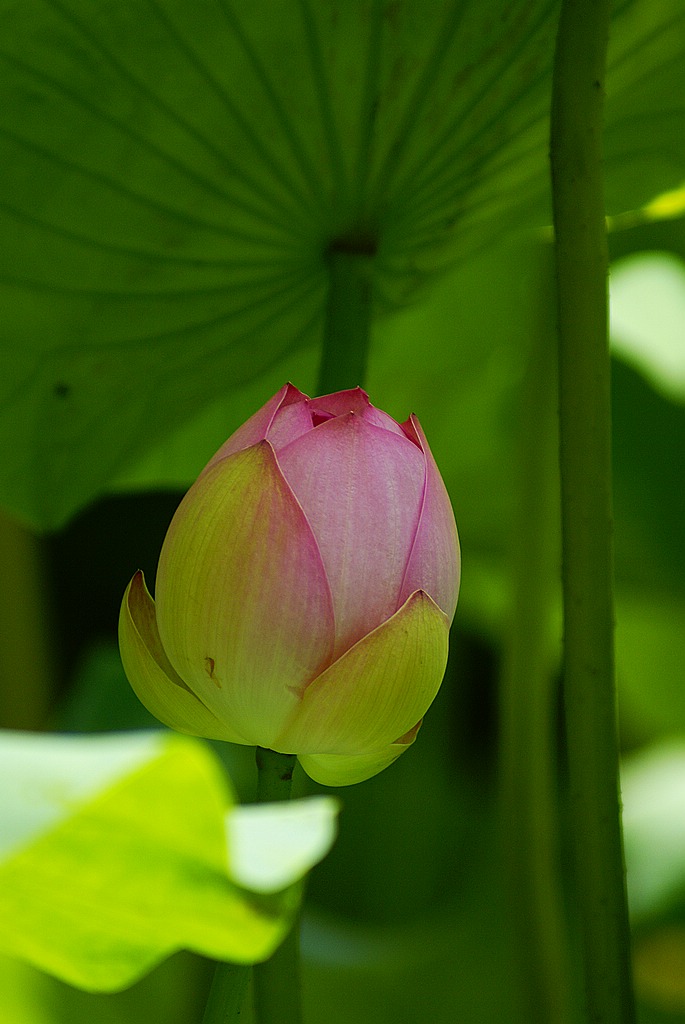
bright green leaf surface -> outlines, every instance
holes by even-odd
[[[203,744],[181,737],[157,732],[99,737],[53,737],[4,732],[0,737],[2,856],[0,863],[0,951],[27,961],[75,985],[90,990],[114,990],[130,984],[160,960],[182,947],[219,959],[250,963],[268,956],[282,936],[298,898],[292,890],[267,902],[236,887],[229,878],[225,818],[231,802],[219,764]],[[328,848],[333,837],[331,806],[320,811],[310,806],[292,812],[305,818],[292,821],[288,836],[289,856],[279,879],[262,872],[260,889],[282,888],[301,876]],[[241,887],[251,880],[242,860],[246,855],[265,862],[268,827],[247,833],[238,825],[237,877]],[[312,842],[313,818],[325,822]],[[270,809],[264,806],[261,816],[268,821]]]
[[[0,776],[3,780],[2,800],[3,810],[0,838],[0,856],[5,860],[18,849],[34,841],[61,822],[67,814],[97,798],[99,793],[117,783],[120,779],[157,759],[162,753],[163,742],[161,733],[132,733],[104,741],[85,738],[66,743],[62,738],[20,733],[7,732],[0,735]]]
[[[377,292],[381,308],[407,298],[427,276],[517,223],[537,224],[548,219],[547,110],[557,3],[545,0],[513,6],[502,0],[445,0],[335,4],[284,0],[264,5],[220,0],[198,7],[183,0],[94,6],[86,0],[0,2],[0,273],[3,325],[0,340],[0,440],[9,456],[2,463],[0,494],[8,507],[40,527],[55,527],[101,490],[139,454],[212,400],[264,372],[283,354],[318,342],[326,283],[323,251],[337,237],[378,245]],[[607,191],[612,211],[638,205],[682,177],[685,13],[677,0],[652,5],[626,0],[617,6],[608,84]]]

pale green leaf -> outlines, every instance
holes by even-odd
[[[639,253],[624,259],[612,266],[610,282],[612,347],[615,353],[642,372],[655,388],[671,399],[685,401],[685,264],[671,253]]]
[[[680,740],[645,749],[625,761],[621,776],[624,834],[627,868],[627,877],[631,912],[636,919],[657,914],[685,897],[685,744]]]
[[[335,838],[337,827],[338,802],[329,797],[314,797],[309,799],[273,804],[256,804],[237,807],[227,818],[228,842],[230,854],[230,873],[235,881],[246,888],[261,893],[277,892],[305,875],[329,850]]]
[[[3,780],[1,799],[3,812],[0,821],[0,858],[5,860],[18,849],[35,840],[64,820],[67,816],[128,775],[160,757],[164,752],[164,738],[161,732],[132,732],[108,739],[81,738],[66,742],[63,737],[16,732],[5,732],[0,735],[0,776]]]
[[[204,744],[190,738],[159,732],[88,737],[6,733],[0,733],[0,767],[4,781],[0,797],[0,952],[17,957],[84,989],[108,991],[126,987],[171,953],[183,947],[220,960],[251,963],[269,956],[289,925],[299,895],[293,890],[265,899],[236,886],[229,874],[226,823],[235,812],[219,763]],[[288,856],[280,875],[281,888],[297,880],[332,843],[332,828],[325,828],[326,811],[319,810],[318,842],[312,840],[312,825],[291,825]],[[269,842],[269,808],[262,809],[262,830],[248,839],[253,857],[264,860]],[[283,828],[276,813],[276,829]]]

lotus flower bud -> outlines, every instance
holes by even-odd
[[[310,399],[289,383],[233,434],[210,461],[179,505],[162,546],[153,601],[139,571],[124,595],[120,619],[120,647],[125,671],[138,697],[159,720],[181,732],[297,754],[306,773],[325,785],[343,785],[368,779],[391,763],[414,741],[423,716],[439,689],[446,665],[449,627],[456,608],[460,565],[457,532],[449,498],[418,421],[413,415],[402,425],[372,405],[361,388]]]

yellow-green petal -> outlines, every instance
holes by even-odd
[[[336,787],[356,784],[365,781],[382,771],[395,761],[414,741],[418,732],[419,723],[407,736],[379,751],[367,754],[351,755],[328,754],[312,755],[300,755],[298,759],[303,769],[314,781],[326,786]]]
[[[180,732],[207,738],[244,742],[210,712],[187,687],[171,666],[161,643],[157,627],[154,602],[146,588],[143,573],[139,571],[129,583],[122,602],[119,621],[119,643],[123,666],[132,688],[140,700],[159,721]]]
[[[170,526],[160,556],[156,588],[158,630],[170,663],[201,701],[221,720],[245,737],[243,741],[270,748],[299,704],[301,691],[331,662],[334,636],[333,603],[321,556],[313,533],[303,511],[282,474],[270,443],[264,441],[221,460],[199,478],[184,498]]]
[[[403,737],[423,716],[438,692],[447,662],[449,625],[447,617],[426,593],[418,591],[411,595],[395,615],[358,642],[316,679],[305,691],[298,709],[277,741],[277,749],[307,754],[361,755],[379,751]]]

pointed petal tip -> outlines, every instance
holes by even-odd
[[[295,403],[308,401],[308,397],[288,381],[255,413],[234,431],[209,461],[202,471],[201,477],[218,462],[237,452],[250,447],[264,439],[271,428],[276,417],[280,410]]]
[[[420,719],[417,723],[402,736],[394,741],[394,745],[400,745],[404,747],[410,746],[414,742],[423,723],[423,719]]]
[[[352,388],[319,396],[310,400],[311,405],[314,410],[319,409],[336,416],[349,412],[363,413],[370,408],[371,404],[368,394],[360,385]]]
[[[299,390],[291,381],[287,381],[277,394],[282,395],[281,405],[285,405],[290,404],[295,401],[305,400],[309,400],[309,396]]]
[[[399,424],[404,435],[425,453],[424,443],[427,444],[424,432],[421,427],[417,416],[413,412],[406,420]]]

